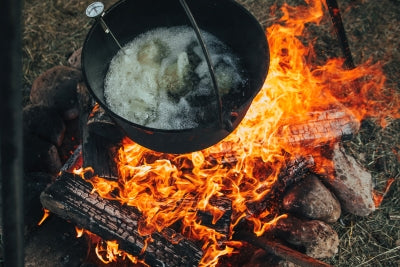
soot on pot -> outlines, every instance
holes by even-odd
[[[200,126],[208,126],[216,122],[217,110],[217,101],[205,58],[192,28],[185,26],[157,28],[142,34],[124,46],[114,57],[111,62],[106,76],[104,89],[105,101],[109,108],[122,117],[137,124],[158,129],[179,129],[194,128]],[[209,33],[201,31],[209,51],[219,89],[219,94],[223,97],[229,94],[237,94],[246,82],[244,72],[240,65],[240,60],[231,50],[228,46]]]

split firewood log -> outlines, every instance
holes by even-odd
[[[106,240],[115,240],[119,243],[120,248],[133,255],[139,256],[152,266],[198,266],[202,256],[202,251],[193,241],[185,238],[180,234],[171,228],[165,228],[160,232],[155,232],[150,235],[144,236],[139,233],[138,225],[142,219],[139,211],[133,207],[123,206],[121,203],[103,198],[93,191],[93,186],[81,178],[69,173],[63,172],[56,181],[41,194],[41,201],[43,206],[47,209],[63,218],[76,224],[76,225],[102,237]]]

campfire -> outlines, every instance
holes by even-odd
[[[261,90],[254,99],[244,119],[232,133],[216,145],[200,151],[184,154],[170,154],[153,151],[137,144],[127,137],[99,105],[94,103],[88,94],[85,84],[80,83],[78,87],[80,120],[83,143],[64,166],[56,181],[41,194],[43,207],[77,225],[77,231],[87,234],[93,240],[104,239],[97,242],[96,253],[104,263],[128,258],[135,263],[152,266],[237,266],[261,264],[270,254],[303,266],[324,266],[323,258],[330,257],[337,253],[339,240],[330,224],[338,220],[343,210],[361,216],[369,215],[379,204],[379,195],[373,195],[371,175],[350,156],[343,152],[342,141],[357,133],[364,118],[378,116],[384,126],[386,117],[393,115],[393,111],[384,106],[396,96],[384,88],[385,79],[380,64],[367,62],[351,69],[346,68],[344,58],[330,58],[321,66],[314,62],[312,42],[306,45],[300,40],[307,24],[319,24],[326,11],[323,1],[313,0],[304,6],[292,7],[285,4],[280,11],[284,14],[279,21],[266,29],[271,59],[267,78]]]

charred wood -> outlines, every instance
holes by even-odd
[[[173,229],[168,228],[162,233],[156,232],[149,236],[141,236],[138,231],[138,224],[141,217],[140,213],[133,207],[122,206],[119,202],[103,199],[96,192],[92,193],[93,188],[91,184],[72,174],[67,173],[63,173],[57,180],[41,194],[41,201],[43,206],[47,209],[65,219],[100,236],[106,240],[115,240],[119,243],[120,248],[133,255],[139,256],[152,266],[197,266],[201,259],[202,255],[202,251],[193,243],[174,231]],[[177,242],[171,242],[172,239]]]
[[[94,172],[89,174],[94,175],[104,178],[112,180],[118,180],[118,173],[116,160],[117,158],[118,150],[120,147],[120,142],[112,142],[108,139],[104,137],[91,132],[86,138],[83,143],[83,167],[91,167]]]
[[[220,197],[216,198],[210,198],[210,205],[220,210],[223,214],[214,224],[213,217],[210,213],[206,212],[198,211],[198,215],[201,221],[201,224],[208,227],[213,229],[219,233],[224,235],[227,239],[229,237],[230,231],[231,220],[232,210],[232,201],[225,197]]]
[[[248,202],[247,206],[249,210],[252,214],[259,214],[267,209],[278,209],[282,207],[277,206],[277,203],[280,203],[285,191],[292,185],[303,179],[304,176],[310,172],[310,170],[314,165],[314,161],[313,157],[309,156],[310,157],[299,157],[294,159],[288,160],[286,164],[279,173],[278,178],[268,193],[263,200],[256,202]]]
[[[115,180],[118,176],[117,166],[115,161],[118,150],[120,146],[121,134],[116,135],[111,133],[112,138],[105,137],[98,125],[106,123],[99,123],[100,119],[104,122],[106,115],[101,112],[96,112],[98,106],[95,105],[84,84],[78,84],[78,95],[80,110],[80,128],[82,140],[83,167],[92,167],[94,171],[91,175],[96,175],[100,177]],[[119,130],[115,127],[114,133]]]
[[[325,110],[311,112],[306,121],[302,121],[301,118],[295,124],[293,118],[285,126],[280,128],[278,132],[282,137],[284,142],[294,145],[311,146],[315,146],[322,145],[328,142],[332,141],[349,140],[354,134],[358,132],[360,125],[357,119],[343,107],[336,107],[332,108],[328,108]]]
[[[89,114],[93,108],[95,104],[95,102],[91,96],[85,84],[86,83],[81,82],[79,83],[78,83],[76,88],[77,94],[78,102],[80,113],[80,118],[81,122],[80,123],[81,125],[86,124]]]
[[[82,160],[83,162],[82,155],[82,145],[79,145],[68,159],[61,168],[60,171],[61,172],[68,172],[72,173],[74,169],[78,169],[82,167]]]
[[[79,125],[80,135],[82,142],[83,144],[87,138],[88,134],[87,122],[89,115],[95,104],[94,100],[93,99],[90,95],[86,86],[84,83],[78,83],[77,88],[77,92],[79,108],[80,112],[79,113]]]
[[[332,266],[319,260],[313,258],[297,251],[285,245],[280,242],[272,240],[262,237],[258,237],[248,232],[240,231],[234,234],[234,239],[247,242],[268,252],[281,258],[294,263],[300,266],[305,267],[327,267]]]
[[[110,141],[119,142],[124,136],[123,132],[119,126],[115,124],[111,118],[102,107],[96,104],[93,109],[89,115],[87,123],[88,130],[90,133],[94,133],[107,139],[110,139]]]

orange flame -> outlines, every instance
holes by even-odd
[[[119,153],[119,182],[113,182],[97,177],[90,179],[95,191],[105,198],[115,199],[126,205],[135,206],[143,215],[143,221],[139,226],[139,232],[144,235],[159,231],[179,221],[183,224],[182,231],[186,236],[203,241],[204,255],[200,266],[216,266],[219,256],[234,253],[235,245],[229,242],[230,237],[202,225],[197,213],[201,211],[213,214],[213,224],[222,217],[224,212],[210,204],[210,199],[223,196],[229,198],[232,204],[231,230],[243,218],[253,222],[256,235],[262,235],[279,216],[268,209],[257,215],[248,210],[248,203],[261,202],[270,191],[286,161],[282,151],[287,151],[291,156],[311,154],[312,144],[309,148],[294,145],[286,141],[291,132],[286,130],[288,125],[312,120],[314,111],[339,105],[347,112],[360,120],[367,116],[377,116],[383,124],[386,116],[399,117],[398,110],[400,99],[393,91],[384,87],[385,79],[379,63],[373,64],[369,61],[352,70],[342,69],[344,59],[330,59],[324,66],[312,66],[307,59],[313,49],[304,45],[297,37],[303,34],[306,24],[311,23],[319,24],[324,14],[324,6],[320,0],[306,0],[308,6],[291,7],[285,4],[282,8],[283,16],[278,22],[267,29],[271,59],[269,73],[261,91],[255,98],[245,117],[237,129],[224,140],[214,146],[204,150],[182,155],[173,155],[154,152],[138,145],[125,138]],[[106,243],[113,250],[118,248],[117,244]],[[105,262],[114,259],[107,252]],[[318,142],[327,141],[323,135]],[[389,106],[389,102],[398,104]],[[99,247],[99,253],[105,251]],[[268,169],[264,166],[274,166]]]
[[[99,260],[105,264],[108,264],[114,262],[118,262],[120,259],[125,260],[127,257],[133,264],[140,264],[140,266],[149,266],[143,261],[134,256],[119,249],[119,244],[115,241],[104,241],[96,235],[87,230],[75,227],[77,234],[77,238],[81,237],[85,234],[89,239],[90,243],[95,244],[95,252]]]
[[[373,198],[375,206],[375,207],[379,207],[381,204],[388,191],[390,190],[391,186],[395,180],[394,178],[389,178],[387,182],[385,187],[382,193],[375,191],[373,193]]]
[[[85,229],[80,228],[76,227],[75,228],[77,234],[76,237],[78,238],[82,237],[85,232]]]
[[[39,226],[41,226],[44,222],[50,215],[50,211],[46,209],[43,209],[43,216],[39,222],[36,224]]]

